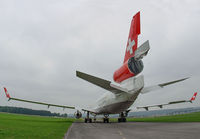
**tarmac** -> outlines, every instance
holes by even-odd
[[[72,124],[72,125],[68,130],[68,131],[65,135],[64,139],[200,139],[200,122],[185,122],[187,123],[180,122],[182,123],[176,122],[135,122],[117,123],[86,123],[76,122]]]

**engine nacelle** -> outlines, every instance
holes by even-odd
[[[134,57],[130,57],[132,58],[128,58],[130,59],[126,61],[119,69],[114,72],[113,78],[115,82],[119,83],[129,78],[130,77],[136,76],[138,74],[142,72],[143,68],[143,64],[142,60],[136,60]]]
[[[78,119],[82,117],[82,113],[81,112],[77,110],[74,114],[74,116],[77,120]]]

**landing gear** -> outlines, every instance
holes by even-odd
[[[126,117],[128,116],[128,112],[131,110],[126,110],[128,111],[122,112],[119,114],[118,122],[126,122]]]
[[[87,110],[87,117],[85,119],[85,123],[92,123],[92,119],[90,118],[89,117],[89,112]]]
[[[96,122],[96,115],[94,115],[94,122]]]
[[[103,122],[105,123],[109,123],[109,118],[103,118]]]
[[[85,123],[88,123],[86,122],[91,123],[92,123],[92,119],[90,117],[89,119],[85,118]]]
[[[126,122],[126,118],[118,118],[118,122]]]
[[[109,123],[109,115],[106,115],[105,113],[103,120],[104,123]]]

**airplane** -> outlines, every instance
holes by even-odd
[[[143,57],[147,55],[150,48],[149,41],[144,42],[140,47],[137,47],[138,40],[138,36],[140,33],[140,11],[133,16],[131,23],[130,30],[123,63],[121,67],[114,72],[113,77],[114,83],[110,81],[97,77],[78,71],[76,71],[76,76],[91,83],[100,87],[108,91],[96,102],[97,106],[91,109],[87,109],[83,108],[81,109],[74,106],[69,106],[40,102],[27,100],[11,97],[6,88],[4,86],[4,90],[8,100],[13,100],[44,105],[50,106],[72,109],[76,110],[75,114],[74,114],[76,118],[81,118],[82,116],[81,110],[87,113],[85,119],[85,123],[91,123],[93,118],[90,118],[90,114],[94,116],[94,121],[96,121],[96,115],[104,115],[103,122],[105,123],[109,123],[109,114],[119,114],[118,122],[126,122],[126,118],[131,109],[128,109],[131,107],[138,97],[138,95],[148,93],[158,89],[160,89],[166,86],[186,80],[187,78],[180,79],[147,87],[144,86],[144,77],[141,73],[144,67],[142,61]],[[197,95],[196,91],[190,100],[182,100],[174,101],[167,103],[155,105],[141,106],[137,107],[138,109],[142,108],[148,110],[152,107],[156,107],[163,108],[163,106],[173,104],[190,102],[191,103],[194,101]]]

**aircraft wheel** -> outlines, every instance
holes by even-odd
[[[118,118],[118,122],[120,123],[121,122],[121,118]]]
[[[103,122],[105,123],[109,123],[109,118],[103,118]]]
[[[106,120],[106,123],[109,123],[109,119],[108,118],[104,120]]]
[[[87,123],[87,118],[85,118],[85,123]]]
[[[89,122],[90,123],[92,123],[92,119],[90,117]]]
[[[125,122],[126,122],[126,118],[123,118],[122,121]]]

